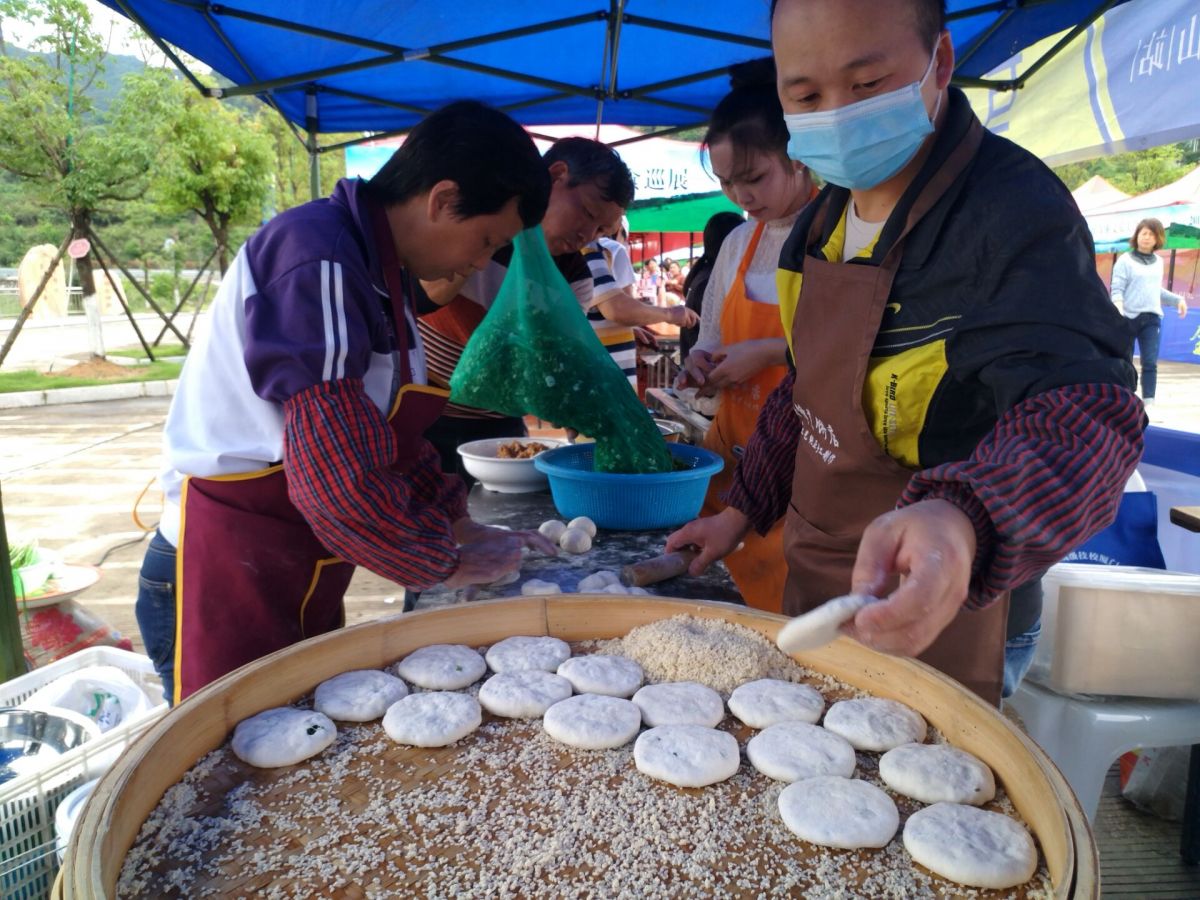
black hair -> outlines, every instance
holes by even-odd
[[[730,67],[730,76],[732,89],[715,107],[702,142],[706,148],[719,141],[729,140],[739,161],[737,168],[744,166],[748,157],[756,153],[773,154],[786,161],[789,136],[776,86],[775,67],[771,56]]]
[[[684,282],[684,295],[686,296],[695,278],[712,267],[726,238],[733,230],[746,221],[741,215],[731,211],[724,211],[711,215],[704,228],[703,235],[704,249],[702,255],[694,261]]]
[[[495,214],[515,196],[518,201],[518,212],[525,228],[541,222],[549,201],[550,177],[533,141],[520,125],[503,113],[476,101],[456,101],[431,113],[411,130],[403,144],[365,185],[368,194],[388,207],[399,204],[432,189],[437,183],[448,179],[457,185],[460,193],[452,212],[459,218]]]
[[[635,190],[632,174],[617,152],[601,142],[581,137],[567,137],[554,142],[542,158],[546,168],[556,162],[565,162],[569,172],[568,186],[573,187],[583,184],[595,184],[606,202],[614,202],[624,210],[633,202]]]
[[[913,8],[917,33],[932,51],[939,36],[946,27],[946,5],[945,0],[910,0]],[[770,9],[770,16],[773,21],[779,0],[771,0]]]

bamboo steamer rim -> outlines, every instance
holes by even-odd
[[[414,612],[330,632],[256,660],[202,689],[149,728],[99,781],[72,834],[52,896],[68,900],[115,897],[119,872],[140,828],[168,788],[177,783],[202,756],[223,744],[238,722],[261,711],[296,701],[329,677],[351,669],[384,667],[416,649],[432,643],[487,645],[514,635],[551,635],[567,641],[619,638],[635,627],[679,615],[721,619],[756,630],[772,641],[787,617],[727,603],[575,594],[494,600]],[[1056,898],[1099,898],[1099,861],[1090,825],[1064,777],[1041,749],[995,709],[956,682],[919,661],[881,654],[844,637],[824,648],[792,656],[796,661],[880,697],[896,700],[916,709],[953,744],[974,754],[992,767],[1019,813],[1034,832],[1047,863]]]

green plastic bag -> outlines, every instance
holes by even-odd
[[[550,255],[539,226],[517,234],[507,275],[489,312],[469,341],[451,379],[451,401],[516,417],[528,414],[595,438],[595,471],[626,473],[668,472],[672,470],[672,459],[654,421],[641,404],[623,372],[607,353],[579,306],[577,298]]]

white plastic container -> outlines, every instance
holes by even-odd
[[[156,701],[154,706],[131,715],[106,733],[66,753],[44,768],[0,785],[0,896],[8,900],[41,900],[49,895],[58,866],[55,814],[59,805],[73,790],[103,774],[138,735],[166,712],[168,705],[162,698],[162,686],[148,657],[113,647],[91,647],[0,685],[0,706],[19,706],[40,689],[64,675],[93,666],[112,666],[121,670]]]
[[[1043,579],[1045,595],[1040,641],[1027,678],[1060,693],[1200,700],[1200,574],[1163,572],[1156,569],[1061,563],[1051,568]]]

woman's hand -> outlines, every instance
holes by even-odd
[[[723,347],[714,353],[712,358],[716,365],[707,374],[706,387],[713,392],[727,387],[744,383],[765,369],[785,362],[784,351],[785,344],[781,338],[744,341]]]
[[[1181,300],[1177,305],[1177,309],[1179,317],[1182,318],[1186,317],[1188,311],[1188,307],[1186,301]]]
[[[677,377],[675,383],[676,389],[704,387],[708,380],[708,375],[716,364],[712,353],[704,350],[693,348],[685,360],[683,368]]]

